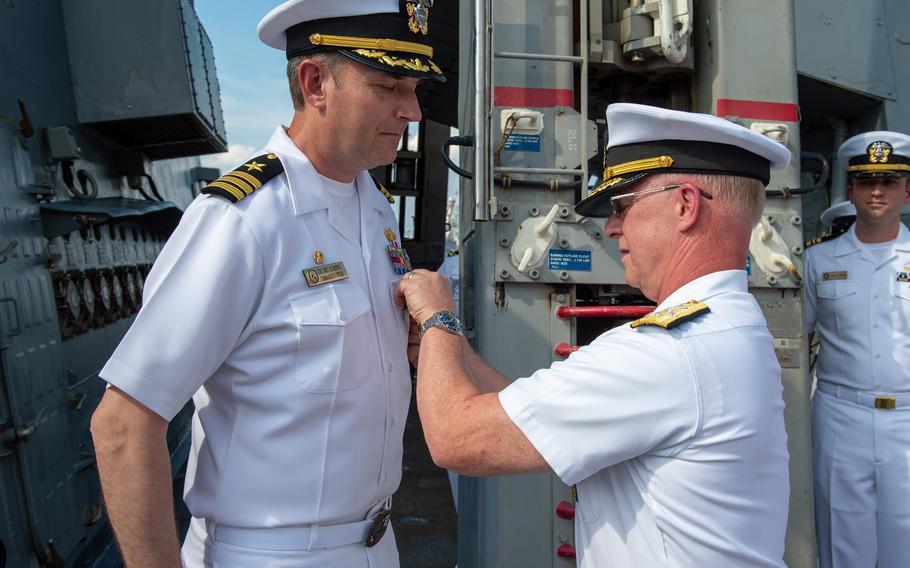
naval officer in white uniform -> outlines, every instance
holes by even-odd
[[[577,490],[576,542],[579,566],[588,568],[727,567],[782,567],[789,491],[787,439],[784,427],[781,372],[763,314],[747,287],[745,264],[751,228],[761,213],[770,170],[786,167],[791,154],[783,145],[717,117],[629,104],[613,104],[607,110],[609,140],[603,184],[575,207],[581,215],[608,218],[605,233],[618,241],[628,283],[659,304],[656,313],[607,332],[566,359],[511,383],[475,355],[461,335],[444,276],[420,270],[400,282],[409,309],[424,331],[418,368],[417,399],[428,447],[438,464],[472,476],[552,471]]]
[[[817,388],[813,401],[813,441],[817,540],[821,568],[902,568],[910,565],[907,549],[910,538],[910,337],[910,232],[900,221],[901,207],[910,202],[910,135],[877,130],[849,138],[838,150],[838,162],[848,166],[848,195],[855,208],[856,221],[843,235],[826,239],[806,250],[805,317],[806,329],[821,336],[816,372]]]
[[[295,113],[290,127],[278,127],[259,153],[208,186],[191,205],[148,276],[140,314],[100,374],[111,386],[94,415],[92,426],[106,503],[127,566],[249,567],[398,567],[398,553],[388,522],[390,502],[401,478],[402,440],[411,387],[406,348],[409,323],[406,312],[393,304],[394,287],[409,268],[390,203],[393,197],[372,180],[366,169],[392,162],[406,125],[421,118],[414,89],[422,79],[443,80],[427,43],[428,5],[400,12],[398,0],[361,1],[293,0],[277,7],[260,22],[258,33],[266,44],[286,51]],[[185,499],[193,518],[181,552],[174,526],[165,435],[167,423],[191,397],[195,405],[192,448],[186,478]]]

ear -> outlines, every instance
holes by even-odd
[[[324,111],[326,106],[326,85],[331,79],[328,70],[316,61],[307,59],[301,62],[298,68],[298,72],[297,79],[300,85],[306,106],[320,111]]]
[[[678,189],[674,191],[673,208],[676,220],[676,227],[678,231],[684,232],[690,229],[696,224],[701,213],[702,198],[697,187],[685,181]]]

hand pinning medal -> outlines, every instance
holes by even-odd
[[[396,240],[396,234],[391,228],[387,228],[384,232],[385,236],[389,242],[387,248],[395,272],[399,275],[403,275],[412,269],[407,253]]]

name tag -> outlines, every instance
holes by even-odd
[[[323,266],[317,266],[305,269],[303,273],[309,287],[313,287],[338,281],[349,278],[343,263],[343,261]]]
[[[848,276],[848,271],[836,271],[834,272],[827,272],[823,273],[823,280],[827,281],[832,280],[846,280]]]

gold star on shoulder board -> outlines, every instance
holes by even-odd
[[[264,164],[260,164],[254,160],[244,165],[245,168],[247,168],[247,171],[252,171],[263,172],[262,168],[266,165]]]

